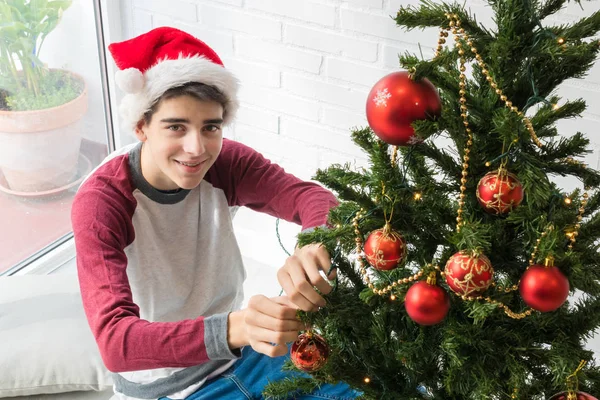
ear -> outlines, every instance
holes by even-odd
[[[142,118],[137,124],[135,130],[135,134],[138,139],[142,142],[144,142],[147,140],[147,136],[145,132],[145,130],[147,127],[144,120]]]

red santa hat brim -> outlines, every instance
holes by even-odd
[[[228,125],[234,118],[239,106],[237,95],[239,82],[235,76],[222,66],[213,62],[202,56],[196,56],[186,57],[180,54],[180,58],[172,60],[168,59],[159,61],[142,75],[126,70],[119,71],[121,79],[117,78],[117,83],[119,87],[129,93],[121,100],[120,113],[123,119],[124,128],[133,131],[143,116],[162,95],[169,89],[180,86],[190,82],[197,82],[212,86],[222,92],[228,100],[224,108],[224,125]]]

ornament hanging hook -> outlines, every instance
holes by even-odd
[[[581,360],[576,370],[570,375],[567,378],[568,400],[577,400],[578,383],[578,379],[577,375],[583,368],[587,362],[586,360]]]

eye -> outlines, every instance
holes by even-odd
[[[166,128],[169,130],[175,132],[179,132],[184,130],[184,127],[181,125],[170,125]]]
[[[216,125],[206,125],[204,128],[205,131],[212,132],[216,132],[220,130],[221,128],[220,126]]]

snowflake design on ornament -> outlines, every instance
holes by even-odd
[[[412,145],[414,145],[419,144],[423,142],[423,139],[420,138],[415,135],[412,135],[407,142],[407,144]]]
[[[373,100],[376,104],[377,107],[382,106],[387,107],[387,100],[393,96],[389,93],[387,88],[383,89],[385,90],[377,90],[377,92],[373,99]]]

